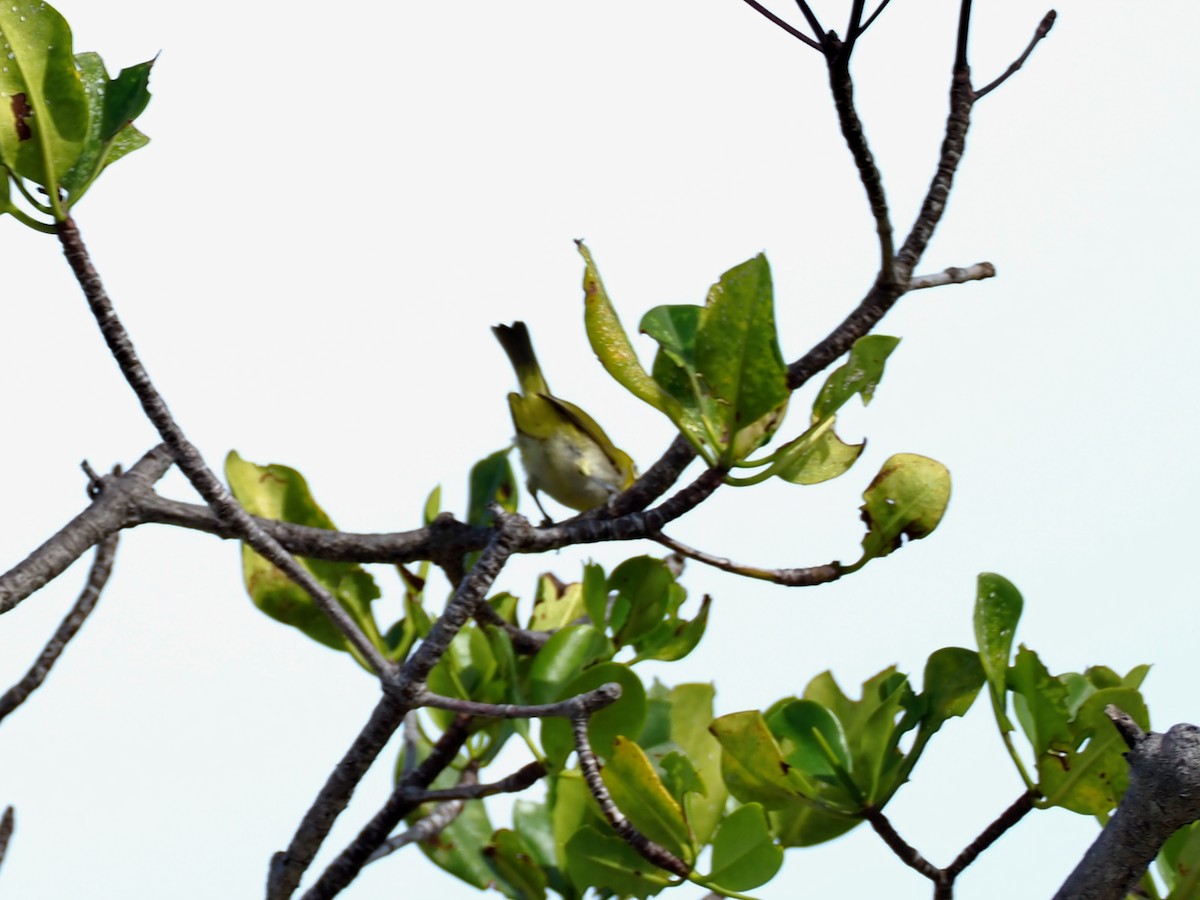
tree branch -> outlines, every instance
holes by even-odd
[[[80,595],[28,672],[0,698],[0,722],[25,701],[44,681],[69,642],[74,637],[94,608],[111,572],[118,541],[118,533],[112,533],[98,545],[94,561]]]
[[[2,864],[5,857],[9,843],[15,827],[15,812],[13,807],[9,804],[6,808],[0,820],[0,864]]]
[[[756,0],[743,0],[750,6],[766,18],[794,37],[811,47],[820,50],[821,46],[818,42],[806,35],[766,8]]]
[[[790,587],[811,586],[831,582],[841,577],[843,573],[841,565],[836,562],[818,566],[801,568],[768,569],[735,563],[728,559],[703,552],[675,540],[660,532],[652,539],[686,557],[724,571],[750,578],[766,581]]]
[[[1121,900],[1134,888],[1167,839],[1179,828],[1200,818],[1200,727],[1188,724],[1176,724],[1166,733],[1144,733],[1129,716],[1110,704],[1105,711],[1131,749],[1125,756],[1129,764],[1129,786],[1117,809],[1078,865],[1055,895],[1055,900]]]
[[[239,537],[307,592],[322,611],[381,678],[395,668],[365,635],[354,620],[325,588],[245,512],[208,466],[196,447],[190,442],[177,424],[137,355],[130,338],[116,313],[73,220],[69,218],[57,224],[57,232],[64,254],[82,290],[110,351],[149,419],[158,431],[180,469],[221,520],[231,525]]]
[[[491,704],[438,695],[427,691],[420,692],[416,699],[418,706],[438,708],[471,716],[500,719],[566,718],[581,714],[589,715],[612,704],[621,696],[621,687],[615,683],[606,683],[598,688],[556,703],[537,705]]]
[[[995,277],[996,273],[995,267],[990,262],[981,262],[966,268],[950,267],[938,273],[916,276],[911,279],[908,288],[908,292],[952,284],[958,284]]]
[[[601,777],[598,762],[588,740],[588,717],[586,713],[581,713],[572,718],[575,747],[586,784],[599,806],[606,820],[619,836],[649,862],[685,880],[691,872],[691,867],[668,850],[645,836],[622,814],[612,799]]]
[[[539,760],[527,764],[504,778],[494,782],[482,784],[475,783],[465,784],[461,782],[456,787],[436,790],[411,790],[407,792],[408,798],[415,801],[418,805],[426,803],[459,800],[477,800],[505,793],[517,793],[527,789],[547,774],[546,765]]]
[[[940,870],[926,859],[901,837],[881,810],[873,807],[868,807],[862,811],[864,817],[884,842],[902,862],[936,884],[940,875]]]
[[[149,490],[151,485],[162,477],[173,463],[165,447],[160,446],[149,451],[125,474],[102,477],[100,491],[88,507],[12,569],[0,576],[0,613],[8,612],[25,599],[57,577],[87,551],[121,529],[138,523],[134,513],[137,496]]]
[[[942,870],[952,881],[982,853],[1033,809],[1033,804],[1038,795],[1033,791],[1026,791],[959,854],[951,864]]]
[[[1003,74],[979,90],[975,91],[974,100],[978,100],[998,87],[1019,70],[1031,54],[1039,42],[1047,36],[1056,19],[1056,11],[1050,10],[1041,21],[1033,37],[1022,54],[1009,66]]]
[[[303,900],[326,900],[337,895],[355,878],[372,855],[387,839],[391,831],[404,817],[412,812],[421,804],[412,798],[412,791],[426,788],[455,758],[470,734],[470,717],[457,716],[436,743],[429,755],[398,783],[384,805],[351,842],[326,869],[318,880],[304,895]]]

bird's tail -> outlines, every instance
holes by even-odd
[[[550,393],[534,352],[528,330],[524,322],[518,321],[509,326],[505,325],[493,326],[493,331],[509,358],[516,372],[522,393],[526,396],[546,395]]]

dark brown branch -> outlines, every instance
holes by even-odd
[[[804,16],[809,26],[817,37],[820,47],[825,50],[826,33],[806,0],[795,0],[798,7]]]
[[[645,836],[618,809],[601,777],[598,762],[588,740],[588,718],[586,714],[580,714],[572,719],[575,747],[586,784],[608,823],[619,836],[649,862],[681,878],[687,878],[691,871],[691,867],[668,850]]]
[[[677,435],[665,453],[628,489],[617,496],[599,512],[600,517],[612,518],[645,509],[674,485],[684,470],[696,457],[696,452],[682,435]]]
[[[103,488],[88,507],[12,569],[0,576],[0,613],[8,612],[25,599],[57,577],[92,547],[123,528],[139,524],[135,514],[137,497],[163,476],[173,463],[165,447],[157,447],[145,455],[126,474],[101,477]]]
[[[858,36],[861,36],[874,22],[889,4],[890,0],[883,0],[875,11],[862,25],[858,31]]]
[[[943,870],[951,882],[982,853],[1033,809],[1033,805],[1039,794],[1033,791],[1026,791],[961,852],[950,865]]]
[[[9,804],[0,818],[0,864],[2,864],[5,857],[9,843],[15,827],[15,809]]]
[[[372,854],[380,847],[397,824],[420,805],[420,801],[412,798],[412,791],[426,788],[441,771],[451,764],[468,737],[470,730],[470,718],[465,716],[458,716],[441,736],[427,757],[399,782],[383,806],[354,839],[323,872],[320,878],[304,895],[304,900],[323,900],[336,896],[357,876]]]
[[[878,281],[888,284],[897,284],[893,230],[882,178],[869,147],[854,101],[853,82],[849,72],[849,64],[853,43],[840,45],[828,40],[826,52],[831,90],[842,134],[858,170],[860,180],[865,190],[872,216],[875,222],[880,254]]]
[[[831,582],[840,578],[843,573],[841,565],[836,562],[818,566],[802,568],[768,569],[735,563],[727,558],[715,556],[693,548],[660,533],[652,538],[683,556],[730,573],[791,587],[810,586]]]
[[[902,862],[922,875],[936,883],[942,871],[927,860],[901,837],[881,810],[868,806],[863,812],[864,817],[884,842]]]
[[[723,469],[706,469],[695,480],[658,506],[642,512],[632,512],[615,519],[579,518],[533,530],[521,551],[529,553],[542,552],[580,544],[649,538],[663,527],[692,509],[707,498],[722,484],[727,473]]]
[[[969,64],[968,47],[972,0],[961,0],[956,46],[954,69],[955,73],[963,73],[969,76]]]
[[[190,442],[176,422],[140,360],[128,334],[116,313],[73,220],[69,218],[57,224],[57,232],[65,256],[82,290],[111,354],[139,401],[147,417],[158,431],[180,469],[221,520],[231,525],[244,541],[306,591],[359,655],[382,677],[395,668],[368,639],[351,616],[323,586],[246,513],[209,467],[196,447]]]
[[[821,45],[816,41],[798,30],[766,8],[756,0],[743,0],[750,6],[766,18],[800,41],[815,49],[821,49]]]
[[[1033,37],[1022,54],[1009,66],[1003,74],[982,88],[975,91],[974,100],[978,100],[1002,84],[1022,67],[1039,42],[1047,36],[1056,19],[1056,12],[1051,9],[1041,21]]]
[[[939,273],[915,276],[911,280],[908,287],[908,292],[952,284],[958,284],[995,277],[996,273],[995,267],[990,262],[981,262],[966,268],[950,267]]]
[[[82,626],[94,608],[102,591],[110,576],[118,541],[118,533],[113,533],[102,541],[97,547],[95,558],[82,591],[76,601],[28,672],[0,698],[0,722],[18,707],[42,684],[68,644]]]

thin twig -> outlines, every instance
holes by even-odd
[[[613,801],[601,776],[598,762],[588,740],[588,717],[584,712],[572,718],[575,748],[586,784],[609,824],[619,836],[649,862],[681,878],[687,878],[691,871],[691,867],[668,850],[645,836],[626,818]]]
[[[9,843],[15,827],[15,811],[13,806],[8,805],[0,819],[0,864],[2,864],[5,857]]]
[[[976,101],[997,88],[1020,69],[1041,40],[1045,38],[1053,26],[1056,19],[1056,11],[1050,10],[1041,21],[1033,37],[1022,54],[1009,66],[1003,74],[982,88],[975,91],[974,97]]]
[[[11,688],[0,697],[0,722],[18,707],[42,684],[68,644],[77,633],[94,608],[111,573],[119,535],[114,533],[103,540],[97,547],[95,558],[82,591],[76,601],[28,672]]]
[[[873,23],[889,4],[890,0],[882,0],[879,6],[872,15],[867,18],[860,28],[857,36],[861,36]]]
[[[465,800],[450,800],[436,805],[431,811],[403,832],[389,837],[378,846],[365,861],[364,866],[383,858],[409,844],[430,841],[451,824],[461,813],[465,807]],[[458,784],[462,788],[468,788],[476,784],[477,766],[469,765],[462,771]]]
[[[480,625],[488,625],[503,630],[509,637],[516,653],[535,654],[550,638],[553,632],[523,629],[506,620],[488,603],[479,603],[476,609],[475,618]]]
[[[614,683],[606,683],[598,688],[556,703],[537,705],[491,704],[438,695],[428,691],[422,691],[416,698],[417,705],[432,707],[477,717],[505,719],[560,718],[572,717],[582,712],[589,715],[615,702],[621,695],[620,685]]]
[[[841,565],[836,562],[812,567],[800,568],[769,569],[745,565],[692,548],[660,532],[653,539],[683,556],[730,573],[791,587],[810,586],[831,582],[840,578],[843,573]]]
[[[995,277],[996,271],[993,265],[988,262],[981,262],[966,268],[950,267],[938,273],[916,276],[912,278],[909,284],[908,292],[952,284],[958,284]]]
[[[1026,791],[961,852],[955,860],[943,870],[952,880],[972,863],[982,853],[1033,809],[1033,804],[1038,795],[1032,791]]]
[[[865,6],[865,0],[854,0],[852,7],[846,32],[846,39],[845,43],[848,50],[852,48],[858,37],[862,32],[861,24]]]
[[[498,781],[481,784],[477,783],[465,784],[461,782],[456,787],[433,790],[410,790],[405,793],[406,798],[419,804],[457,800],[476,800],[506,793],[517,793],[527,789],[547,774],[545,763],[534,761]]]
[[[756,0],[743,0],[750,6],[776,25],[812,48],[820,50],[821,46],[818,42],[806,35],[766,8]]]

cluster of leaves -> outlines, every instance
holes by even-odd
[[[705,305],[663,305],[648,311],[638,327],[660,345],[649,374],[639,361],[612,304],[588,248],[578,244],[584,258],[585,323],[591,346],[608,372],[628,390],[667,416],[709,465],[727,470],[755,470],[751,475],[726,477],[728,485],[749,486],[776,476],[796,484],[816,484],[844,475],[861,455],[866,443],[845,443],[834,430],[838,411],[856,395],[869,405],[899,338],[882,335],[866,335],[854,344],[846,361],[829,376],[815,398],[806,430],[760,458],[750,457],[773,438],[784,419],[791,393],[776,330],[770,265],[761,254],[725,272],[709,291]],[[868,527],[860,560],[844,569],[851,572],[899,547],[904,539],[921,539],[937,528],[950,498],[950,475],[942,463],[916,454],[902,453],[889,457],[867,490],[862,515]]]
[[[41,0],[21,0],[0,5],[0,36],[4,48],[0,60],[0,214],[10,213],[28,226],[45,231],[53,231],[53,221],[65,221],[71,209],[108,165],[146,144],[149,139],[131,124],[149,103],[148,82],[152,60],[122,70],[116,78],[110,78],[101,58],[93,52],[73,54],[71,30],[59,12]],[[31,215],[14,204],[13,187],[35,212]],[[52,222],[41,221],[38,214],[50,217]]]
[[[1114,808],[1126,786],[1123,746],[1102,711],[1114,702],[1148,729],[1146,707],[1138,690],[1148,668],[1141,666],[1122,677],[1104,666],[1052,676],[1032,650],[1012,645],[1023,604],[1017,588],[998,575],[980,575],[974,618],[978,649],[944,647],[929,656],[919,692],[908,677],[891,666],[864,682],[859,699],[848,698],[829,671],[814,677],[799,695],[782,698],[767,708],[714,716],[711,684],[644,685],[634,668],[641,660],[680,660],[697,646],[708,622],[709,597],[690,618],[680,615],[688,596],[668,561],[639,555],[609,571],[587,563],[578,582],[563,583],[548,573],[538,579],[527,616],[518,597],[500,592],[487,601],[502,620],[521,628],[550,635],[534,653],[518,654],[506,629],[471,623],[462,629],[429,677],[428,688],[442,696],[493,704],[549,704],[613,683],[621,685],[621,699],[591,717],[588,735],[611,797],[636,829],[692,866],[710,850],[708,873],[690,879],[727,896],[755,888],[775,875],[786,847],[812,846],[842,835],[885,806],[909,777],[928,743],[948,720],[965,714],[986,684],[1002,738],[1039,805],[1102,817]],[[608,825],[573,756],[574,740],[567,720],[479,719],[461,755],[434,785],[450,786],[466,771],[488,765],[514,735],[547,770],[545,799],[518,801],[511,827],[494,827],[482,801],[467,801],[459,817],[423,848],[431,860],[466,882],[517,898],[543,898],[549,890],[571,900],[593,886],[617,896],[648,897],[680,880],[647,862]],[[384,632],[373,620],[371,602],[381,594],[372,577],[358,564],[303,561],[392,659],[401,661],[430,628],[423,572],[405,573],[404,616]],[[258,466],[230,453],[226,473],[238,499],[254,513],[318,527],[333,527],[297,471],[278,465]],[[302,593],[249,549],[243,549],[246,587],[259,608],[329,647],[351,650]],[[491,501],[513,508],[517,489],[505,451],[482,460],[472,471],[469,521],[484,521]],[[418,747],[422,753],[454,714],[429,708]],[[1175,872],[1199,853],[1181,838],[1170,846]],[[1027,764],[1010,739],[1018,725],[1028,739],[1033,764]],[[439,511],[436,492],[425,507],[426,522]]]

